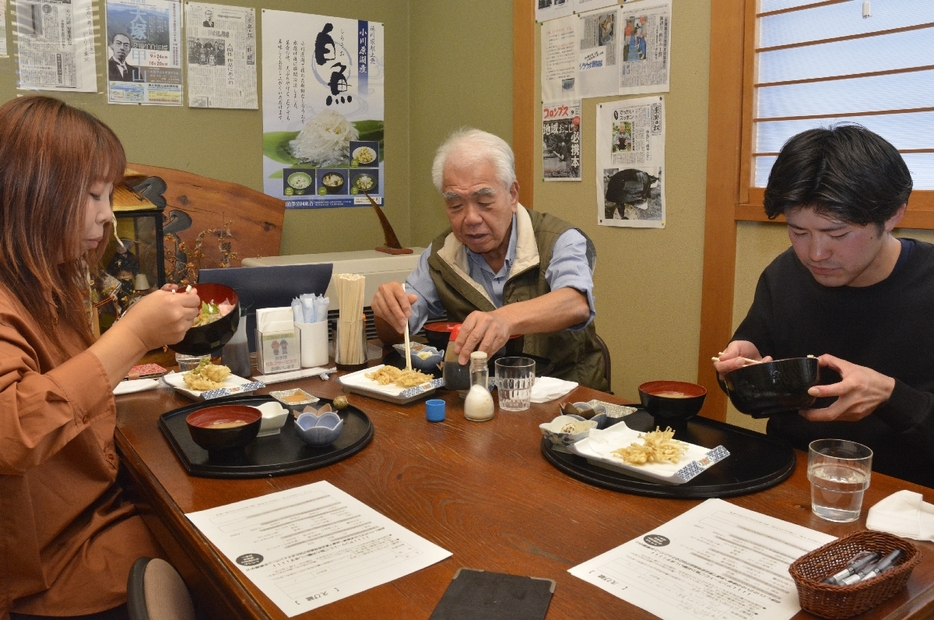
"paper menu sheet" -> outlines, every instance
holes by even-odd
[[[710,499],[644,535],[570,569],[570,573],[666,620],[788,620],[800,610],[796,588],[788,570],[791,563],[800,556],[834,539],[829,535],[735,506],[719,499]]]
[[[451,553],[403,528],[326,481],[321,481],[304,486],[186,515],[194,525],[269,598],[289,617],[309,611],[424,568],[448,557]]]

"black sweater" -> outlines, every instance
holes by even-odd
[[[761,275],[750,311],[732,338],[751,341],[763,356],[770,355],[775,359],[827,353],[894,378],[897,382],[889,401],[859,422],[810,422],[797,414],[780,414],[769,419],[767,434],[783,438],[804,451],[812,439],[829,437],[854,440],[874,450],[873,470],[934,488],[934,245],[915,241],[906,261],[900,262],[887,279],[868,287],[826,287],[817,283],[790,248],[777,257]]]

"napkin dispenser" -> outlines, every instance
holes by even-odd
[[[259,374],[270,374],[300,369],[301,365],[299,341],[293,321],[293,312],[291,307],[257,309],[256,314],[257,327],[255,336],[256,348],[256,364]]]

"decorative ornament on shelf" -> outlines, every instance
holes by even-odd
[[[376,212],[384,232],[384,245],[376,247],[374,250],[395,255],[414,253],[412,249],[402,247],[391,225],[379,206],[368,193],[363,192]]]

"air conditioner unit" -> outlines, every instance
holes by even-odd
[[[364,299],[368,301],[372,299],[380,285],[391,281],[402,282],[417,265],[419,257],[424,248],[413,248],[413,253],[393,255],[373,250],[259,257],[242,259],[243,267],[331,263],[333,266],[332,279],[325,296],[329,297],[329,320],[337,320],[337,296],[334,281],[334,275],[345,273],[359,274],[365,277]],[[372,311],[368,303],[364,309],[367,319],[368,337],[375,338],[375,328],[372,317]]]

